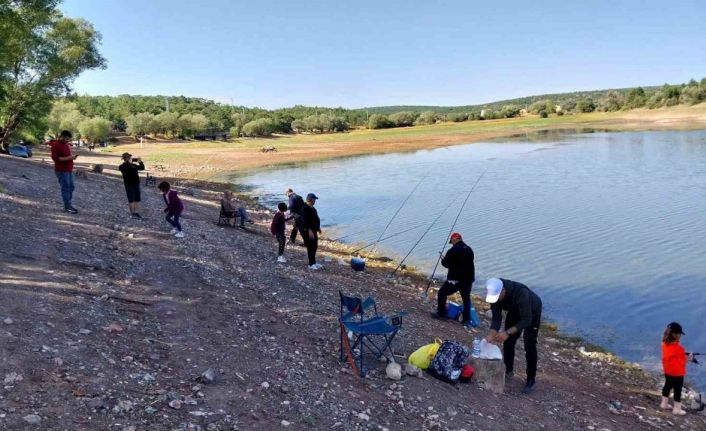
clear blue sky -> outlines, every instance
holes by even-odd
[[[706,76],[706,4],[705,0],[515,1],[340,0],[65,0],[61,7],[67,16],[87,18],[103,35],[102,52],[109,62],[106,70],[87,72],[76,81],[75,91],[95,95],[109,94],[180,95],[210,98],[221,102],[273,108],[298,104],[355,107],[407,104],[464,105],[543,93],[677,83]]]

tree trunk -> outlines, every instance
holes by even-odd
[[[8,153],[9,151],[10,138],[16,129],[19,124],[19,116],[13,113],[8,119],[4,127],[0,127],[0,151],[4,153]]]

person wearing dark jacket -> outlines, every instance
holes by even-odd
[[[437,312],[432,316],[436,318],[447,318],[447,312],[446,308],[447,302],[447,297],[453,293],[460,292],[463,303],[463,318],[462,323],[469,326],[471,322],[471,309],[472,305],[470,296],[472,284],[475,280],[474,255],[472,248],[463,242],[462,236],[458,233],[453,233],[450,238],[451,249],[445,255],[441,261],[442,266],[448,269],[447,279],[440,289],[437,296]]]
[[[122,175],[129,205],[129,210],[132,216],[139,219],[141,218],[139,212],[139,204],[141,200],[140,185],[139,171],[145,169],[144,164],[140,158],[135,158],[133,159],[131,154],[126,152],[122,154],[123,163],[118,167]]]
[[[524,331],[524,342],[527,366],[527,378],[526,385],[522,392],[526,394],[530,393],[534,390],[537,368],[537,338],[541,320],[542,302],[540,298],[525,285],[514,281],[496,278],[492,278],[486,281],[487,292],[486,301],[491,304],[492,318],[490,334],[485,338],[489,342],[503,342],[504,360],[506,368],[506,378],[513,377],[515,349],[516,342]],[[504,330],[501,330],[503,310],[507,311]]]
[[[158,185],[158,189],[163,193],[163,198],[166,205],[164,212],[167,213],[166,220],[173,228],[170,234],[173,234],[177,238],[185,238],[179,219],[184,209],[184,205],[180,199],[176,190],[172,190],[170,184],[164,180]]]
[[[284,254],[286,238],[285,235],[285,224],[288,219],[285,214],[288,207],[283,201],[278,204],[278,210],[275,214],[271,223],[270,229],[273,236],[275,236],[278,242],[278,253],[277,262],[286,263],[286,259],[283,254]]]
[[[304,205],[302,212],[302,228],[301,233],[307,248],[309,267],[312,270],[319,270],[324,267],[316,262],[316,253],[318,246],[318,237],[321,232],[320,225],[320,221],[317,210],[314,207],[315,203],[318,198],[315,194],[309,193],[306,198],[306,205]]]
[[[302,213],[305,206],[304,200],[290,188],[286,192],[288,199],[288,209],[290,214],[290,218],[294,218],[294,225],[291,232],[290,237],[290,243],[294,244],[296,240],[297,234],[298,232],[302,232]],[[305,242],[305,238],[302,235],[302,237]]]

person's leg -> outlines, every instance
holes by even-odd
[[[673,377],[674,401],[680,403],[681,401],[681,397],[683,386],[684,380],[684,376],[679,376],[681,377]]]
[[[316,263],[316,255],[318,247],[318,233],[314,231],[314,238],[311,240],[312,244],[312,257],[310,257],[310,261],[311,260],[313,259],[314,263]]]
[[[526,355],[527,369],[527,381],[534,381],[536,377],[538,357],[537,350],[537,342],[538,334],[541,322],[541,311],[535,314],[529,327],[524,329],[524,343]]]
[[[247,219],[247,215],[245,211],[242,207],[238,207],[237,210],[238,217],[240,218],[240,226],[241,228],[244,227],[245,222]]]
[[[168,213],[165,218],[167,222],[175,228],[176,228],[176,225],[173,219],[174,218],[174,214],[170,213]]]
[[[286,240],[284,234],[280,234],[282,235],[277,235],[278,247],[278,256],[283,256],[285,245]]]
[[[514,365],[515,347],[516,343],[519,339],[520,333],[516,333],[516,334],[509,336],[507,340],[503,343],[503,357],[506,368],[506,373],[512,373],[514,370]],[[519,316],[516,316],[514,313],[510,312],[506,315],[505,330],[506,330],[515,325],[519,320]]]
[[[71,207],[71,196],[69,191],[69,187],[68,174],[70,173],[60,172],[55,172],[58,181],[60,185],[61,194],[65,209]]]
[[[457,291],[457,287],[447,281],[446,281],[439,290],[437,294],[437,315],[440,317],[447,317],[447,312],[446,308],[447,302],[447,297]]]
[[[307,251],[308,261],[310,266],[316,263],[315,258],[315,252],[313,249],[313,240],[309,236],[308,230],[304,230],[300,232],[304,243],[306,247]]]
[[[460,289],[460,294],[462,298],[463,306],[463,316],[462,323],[471,323],[471,309],[472,305],[471,298],[471,294],[472,284],[467,285],[461,285],[459,291]]]
[[[660,408],[664,409],[668,409],[670,407],[668,403],[670,393],[674,386],[674,381],[671,376],[665,375],[665,382],[662,391],[662,400],[660,406]]]
[[[139,212],[139,204],[141,200],[141,192],[140,188],[139,183],[134,186],[135,190],[135,195],[133,199],[133,204],[132,213],[134,214],[138,214]]]
[[[74,176],[72,172],[68,172],[70,173],[67,173],[68,183],[68,193],[69,207],[73,208],[72,203],[72,199],[73,193],[75,189],[74,182]]]
[[[295,243],[298,231],[298,228],[296,222],[293,225],[292,230],[290,236],[290,241],[291,243]],[[304,241],[304,238],[303,239]]]
[[[179,220],[181,214],[179,213],[175,214],[174,215],[174,219],[173,217],[175,229],[176,228],[180,233],[182,231],[182,227]]]

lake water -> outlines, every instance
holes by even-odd
[[[288,185],[301,194],[314,191],[320,199],[316,204],[328,237],[346,236],[342,241],[360,243],[376,240],[394,212],[421,178],[425,178],[387,230],[386,236],[416,227],[383,243],[378,251],[397,259],[405,255],[439,213],[453,202],[411,255],[407,262],[429,272],[467,193],[482,173],[486,172],[471,195],[454,230],[460,232],[476,253],[477,280],[473,292],[483,294],[485,278],[496,276],[524,282],[544,299],[545,314],[564,330],[587,338],[651,369],[660,372],[660,341],[663,328],[671,321],[679,321],[687,334],[681,341],[689,351],[706,351],[705,311],[706,294],[706,131],[688,132],[547,133],[411,153],[368,156],[313,163],[303,166],[254,173],[238,179],[252,187],[252,193],[274,208]],[[706,390],[706,366],[689,365],[689,379]]]

